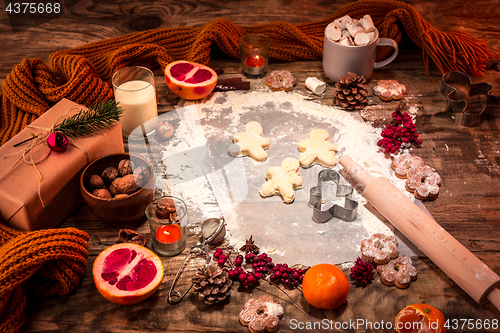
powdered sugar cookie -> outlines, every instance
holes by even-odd
[[[296,80],[294,76],[288,71],[280,70],[275,70],[270,73],[270,75],[266,77],[266,84],[274,91],[281,91],[279,90],[290,91],[296,84]]]
[[[379,98],[383,101],[399,100],[402,99],[403,95],[406,91],[406,87],[402,84],[395,80],[381,80],[376,85],[373,90],[375,95],[380,97]]]
[[[280,303],[275,302],[271,296],[267,295],[263,295],[259,299],[251,298],[245,303],[244,308],[239,315],[239,319],[242,325],[247,326],[252,333],[274,332],[280,328],[280,320],[283,316],[283,308]]]
[[[432,200],[438,197],[441,183],[441,178],[438,173],[434,172],[431,167],[427,166],[422,166],[417,168],[411,168],[408,172],[408,177],[405,184],[407,191],[412,192],[417,199],[422,200]]]
[[[377,266],[377,271],[381,277],[381,282],[386,285],[391,286],[396,285],[396,287],[403,289],[409,287],[412,281],[416,280],[418,273],[416,269],[413,265],[411,258],[404,255],[393,260],[390,260],[389,263]]]
[[[329,168],[336,166],[337,160],[335,153],[337,152],[337,148],[335,144],[327,141],[329,139],[329,135],[327,131],[323,129],[315,129],[310,131],[308,139],[301,140],[298,144],[298,149],[301,153],[299,159],[300,165],[303,167],[309,167],[315,164],[319,164]]]
[[[302,179],[300,176],[300,171],[299,162],[296,158],[288,157],[282,161],[282,165],[279,167],[271,167],[267,169],[266,176],[267,181],[260,187],[260,195],[264,197],[274,196],[272,195],[280,194],[285,203],[289,203],[293,202],[295,197],[294,190],[300,188],[302,185]]]
[[[396,176],[401,179],[407,179],[408,171],[413,168],[419,168],[424,166],[424,162],[423,159],[417,156],[412,156],[407,153],[398,156],[394,158],[391,164],[391,168],[395,171]]]
[[[394,236],[390,236],[384,235],[380,233],[375,233],[368,238],[362,240],[361,244],[362,258],[367,261],[372,261],[378,264],[384,264],[388,263],[392,259],[397,258],[399,254],[399,249],[397,240]]]
[[[267,152],[265,151],[269,146],[270,141],[267,139],[262,137],[263,133],[262,127],[260,123],[256,121],[252,121],[247,123],[245,127],[245,132],[236,134],[234,135],[233,140],[235,144],[229,147],[229,153],[233,156],[249,156],[255,160],[260,162],[267,159]]]

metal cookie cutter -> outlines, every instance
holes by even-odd
[[[336,171],[329,169],[320,170],[318,177],[318,186],[312,187],[310,190],[309,206],[313,207],[313,220],[320,223],[328,222],[333,216],[348,221],[353,221],[356,219],[358,206],[358,202],[351,199],[353,191],[352,187],[348,185],[339,185],[340,176]],[[322,183],[332,183],[336,185],[336,197],[345,197],[344,207],[335,204],[326,210],[322,211],[321,209],[322,201]]]
[[[491,95],[490,93],[493,88],[493,86],[488,83],[479,83],[473,84],[469,76],[461,72],[453,71],[455,72],[449,72],[443,75],[442,80],[441,93],[447,97],[446,111],[454,111],[463,112],[462,125],[468,127],[474,127],[479,125],[485,115],[496,118],[500,116],[500,96]],[[465,87],[469,96],[480,95],[486,95],[486,101],[482,110],[471,110],[467,109],[467,100],[455,100],[455,93],[458,89],[453,86],[455,84],[461,85]]]

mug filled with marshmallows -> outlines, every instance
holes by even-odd
[[[339,78],[347,75],[348,72],[352,72],[358,75],[363,75],[367,80],[371,75],[374,68],[379,68],[388,64],[394,60],[398,53],[398,45],[393,39],[385,38],[379,38],[378,31],[374,25],[370,15],[366,15],[359,19],[352,19],[348,14],[335,20],[326,27],[324,37],[323,60],[323,69],[328,78],[335,82],[339,82]],[[387,45],[394,48],[394,52],[386,59],[380,62],[375,61],[377,46]]]

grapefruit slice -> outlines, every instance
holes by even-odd
[[[171,91],[181,98],[188,100],[194,100],[201,99],[209,95],[213,90],[217,82],[218,77],[215,71],[209,67],[201,64],[182,60],[171,62],[165,69],[165,76],[166,82]]]
[[[397,333],[445,333],[446,330],[445,326],[445,319],[442,313],[434,307],[427,304],[418,303],[409,305],[400,311],[397,316],[395,322],[395,328]]]
[[[95,260],[93,266],[93,277],[96,286],[101,295],[110,301],[117,304],[124,305],[136,304],[150,297],[158,288],[163,279],[164,271],[162,263],[159,257],[150,250],[145,247],[136,244],[128,243],[119,243],[111,246],[102,251]]]

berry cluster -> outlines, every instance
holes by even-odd
[[[417,145],[422,145],[422,140],[418,139],[419,135],[415,129],[415,124],[407,112],[401,113],[401,108],[399,105],[395,112],[393,112],[391,116],[395,119],[396,123],[392,125],[391,124],[387,124],[385,129],[381,132],[382,139],[378,140],[377,146],[384,148],[385,153],[394,153],[399,150],[403,146],[408,146],[413,143]]]
[[[259,254],[258,248],[252,252],[248,253],[244,256],[240,254],[235,257],[233,262],[229,254],[225,255],[222,249],[219,248],[214,252],[213,257],[217,262],[220,267],[224,267],[228,272],[228,277],[234,281],[238,280],[243,286],[256,285],[261,279],[274,283],[281,283],[290,289],[297,288],[301,283],[305,273],[303,269],[289,268],[287,264],[274,264],[271,257],[266,253]]]

